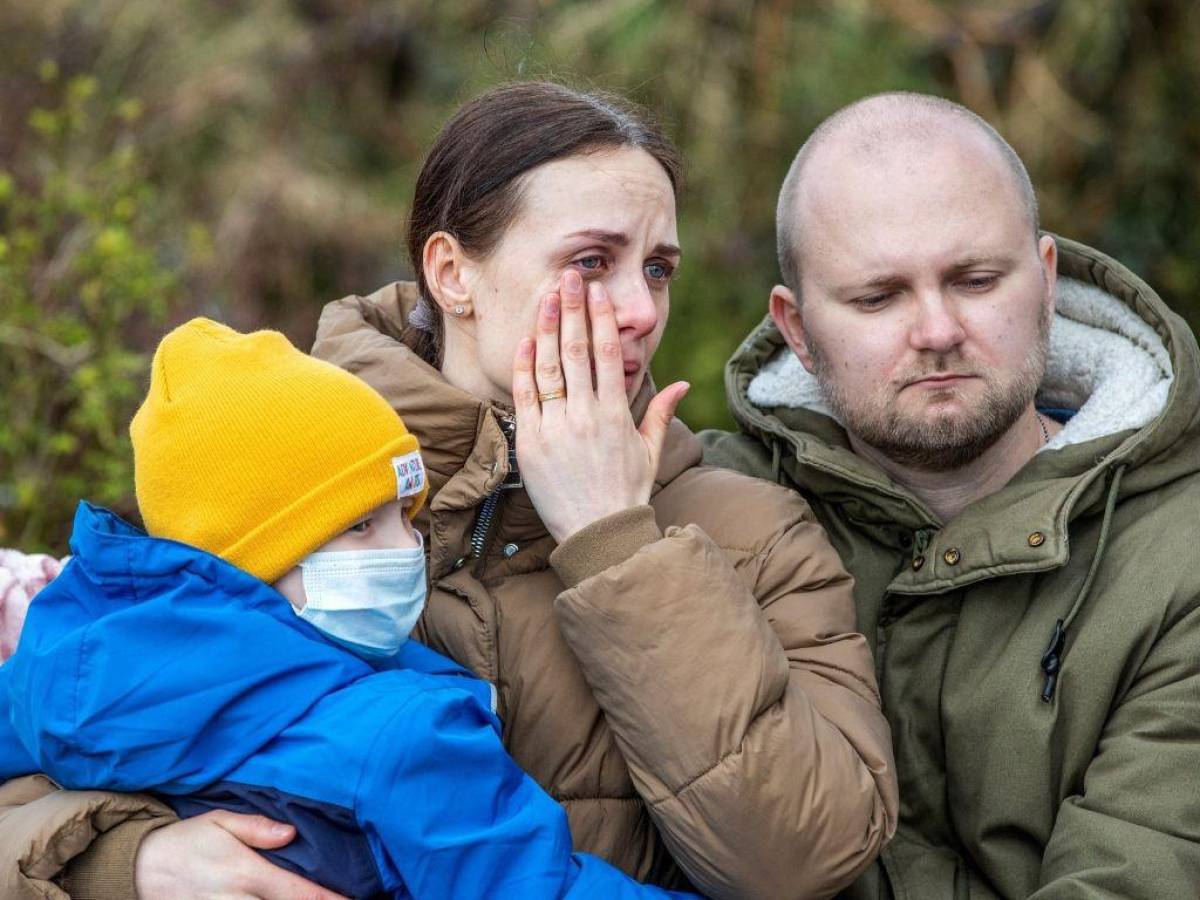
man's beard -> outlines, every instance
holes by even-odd
[[[1044,375],[1048,350],[1049,315],[1040,320],[1038,339],[1012,378],[998,379],[995,373],[967,366],[958,353],[928,354],[911,377],[916,379],[940,372],[970,372],[985,378],[985,390],[976,407],[961,414],[915,415],[904,413],[897,404],[895,394],[884,396],[882,392],[869,397],[849,397],[842,389],[820,349],[806,337],[806,345],[813,364],[813,372],[830,407],[847,431],[897,464],[920,471],[943,472],[958,469],[978,459],[1008,431],[1032,403]],[[957,387],[946,386],[946,393],[957,393]]]

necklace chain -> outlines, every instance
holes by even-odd
[[[1035,415],[1037,419],[1043,438],[1043,446],[1049,442],[1049,433],[1043,417],[1041,413],[1035,411]]]

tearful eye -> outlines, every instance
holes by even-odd
[[[598,271],[604,266],[604,259],[600,256],[587,256],[575,261],[575,265],[587,271]]]
[[[653,262],[648,264],[643,268],[648,277],[652,280],[661,282],[670,279],[674,271],[673,267],[663,262]]]

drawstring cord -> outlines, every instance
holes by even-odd
[[[771,441],[772,449],[772,467],[774,476],[777,484],[784,484],[784,478],[782,470],[782,442],[778,440]]]
[[[1045,675],[1045,681],[1041,696],[1042,702],[1049,703],[1053,698],[1062,666],[1062,658],[1067,631],[1088,597],[1106,545],[1121,481],[1127,466],[1123,465],[1115,469],[1109,488],[1098,542],[1088,572],[1072,606],[1064,619],[1057,620],[1048,646],[1041,659],[1041,667]]]

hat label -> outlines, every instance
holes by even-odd
[[[425,488],[425,471],[419,451],[415,451],[403,456],[395,457],[391,460],[397,481],[397,497],[402,498],[417,495]]]

